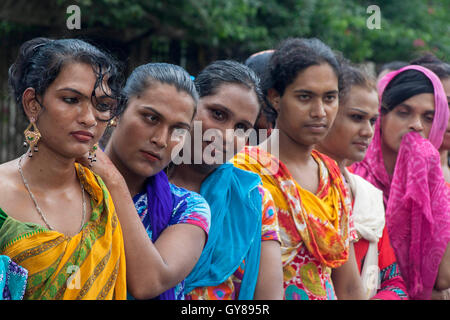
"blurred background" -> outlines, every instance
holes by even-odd
[[[166,62],[180,65],[194,76],[204,67],[214,60],[228,58],[243,62],[250,54],[267,49],[274,48],[279,41],[288,37],[317,37],[355,63],[367,65],[371,72],[376,73],[382,64],[395,60],[408,61],[428,51],[448,62],[450,58],[450,0],[393,0],[389,1],[339,0],[171,0],[83,0],[77,1],[51,0],[2,0],[0,4],[0,164],[23,154],[23,131],[27,125],[22,112],[12,103],[8,93],[7,80],[8,68],[14,62],[20,46],[24,41],[40,36],[55,38],[80,38],[94,44],[111,53],[124,63],[125,77],[137,66],[149,62]],[[72,11],[66,13],[69,5],[78,5],[80,20],[79,29],[68,29],[68,22],[75,18]],[[375,12],[366,10],[372,5],[378,5],[380,19],[376,20]],[[379,28],[368,28],[379,22]]]

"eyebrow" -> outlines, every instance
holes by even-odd
[[[293,93],[305,93],[313,95],[316,95],[316,93],[312,91],[303,89],[298,89],[293,91],[295,92]],[[338,90],[333,90],[325,92],[325,94],[337,94],[339,93]]]
[[[414,110],[412,109],[414,108],[409,105],[405,103],[402,103],[398,105],[398,107],[402,106],[407,108],[408,110],[409,111]],[[435,114],[435,110],[428,110],[423,113],[427,114]]]
[[[144,105],[143,108],[150,111],[154,113],[159,117],[163,119],[165,119],[165,117],[159,112],[150,106]],[[178,122],[174,125],[182,126],[187,128],[190,129],[190,124],[185,122]]]
[[[360,112],[361,113],[365,115],[368,115],[369,113],[358,108],[352,107],[350,108],[349,109],[349,110],[354,111]]]
[[[58,89],[57,91],[70,91],[83,97],[87,99],[90,99],[90,97],[89,97],[77,90],[69,87],[65,87],[65,88]],[[103,95],[99,97],[96,96],[97,99],[108,98],[110,98],[106,95]]]

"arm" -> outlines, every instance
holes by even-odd
[[[261,248],[261,255],[259,273],[254,296],[254,300],[283,300],[283,275],[281,259],[280,242],[271,240],[269,241],[262,241]]]
[[[441,291],[450,288],[450,242],[449,244],[448,242],[447,247],[440,264],[437,277],[435,286],[437,290]]]
[[[283,273],[281,257],[279,227],[277,217],[277,213],[275,209],[274,202],[271,194],[268,190],[261,186],[258,189],[262,197],[262,233],[260,265],[254,297],[255,300],[283,300],[284,291],[283,288]]]
[[[107,186],[112,198],[122,228],[126,258],[127,287],[130,294],[139,299],[148,299],[154,297],[171,288],[184,279],[192,269],[199,258],[205,242],[205,232],[199,227],[193,225],[181,224],[172,226],[163,231],[154,245],[150,239],[137,213],[131,196],[125,181],[106,155],[99,150],[97,154],[97,162],[93,170],[101,176]]]
[[[353,244],[354,243],[350,242],[349,251],[349,257],[347,261],[341,266],[337,268],[332,270],[332,275],[331,275],[335,291],[338,299],[343,300],[365,300],[367,299],[364,291],[359,272],[356,260]]]

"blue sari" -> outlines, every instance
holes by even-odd
[[[188,293],[197,287],[214,286],[221,284],[233,274],[245,258],[245,269],[238,298],[240,300],[253,300],[258,274],[261,248],[262,208],[262,198],[258,188],[261,183],[261,178],[256,174],[236,168],[230,163],[225,163],[211,173],[202,184],[200,193],[207,201],[211,209],[211,227],[206,245],[196,265],[185,281],[185,292]]]

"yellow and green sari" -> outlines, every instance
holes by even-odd
[[[28,279],[24,299],[89,299],[126,299],[126,272],[124,246],[121,228],[110,194],[101,178],[85,167],[75,164],[79,179],[90,196],[92,209],[91,219],[84,225],[81,232],[70,238],[59,232],[50,230],[37,224],[20,222],[9,216],[0,209],[0,254],[8,256],[17,264],[28,270]]]

